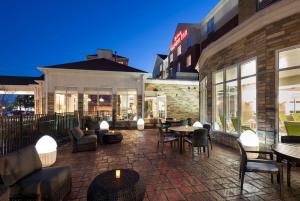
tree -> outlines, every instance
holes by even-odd
[[[33,108],[34,106],[34,96],[32,95],[18,95],[15,100],[14,105],[15,107],[24,108],[25,108],[25,110],[29,108]]]

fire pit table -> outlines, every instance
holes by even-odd
[[[123,139],[123,135],[119,132],[107,132],[109,133],[105,133],[102,137],[103,142],[107,144],[109,144],[120,143]]]
[[[105,172],[97,176],[90,185],[88,189],[87,196],[87,201],[119,201],[117,200],[124,201],[143,201],[145,194],[146,187],[143,180],[137,172],[131,169],[121,169],[119,170],[113,170]]]

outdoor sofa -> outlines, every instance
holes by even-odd
[[[55,201],[59,201],[63,200],[66,195],[71,191],[71,184],[72,184],[70,167],[58,167],[42,168],[42,164],[38,154],[34,146],[29,146],[12,153],[10,153],[0,158],[0,164],[1,188],[7,188],[6,193],[9,193],[10,200],[36,200]]]

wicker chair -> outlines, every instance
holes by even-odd
[[[97,135],[93,134],[89,135],[84,135],[84,133],[77,127],[70,130],[69,131],[69,135],[71,139],[73,146],[73,152],[90,151],[95,151],[97,148]]]
[[[198,152],[200,151],[203,146],[204,151],[204,153],[207,146],[207,150],[208,156],[209,158],[209,151],[208,134],[208,130],[204,128],[200,128],[196,130],[195,130],[193,135],[192,138],[185,137],[184,140],[191,145],[192,155],[193,157],[194,155],[194,147],[198,148]]]
[[[247,157],[247,152],[254,153],[263,153],[259,151],[245,151],[245,150],[240,140],[238,139],[237,141],[239,146],[241,155],[240,168],[240,172],[239,177],[241,181],[241,185],[240,189],[241,191],[243,190],[244,178],[246,172],[251,172],[270,173],[271,175],[271,181],[273,184],[273,174],[277,174],[278,178],[279,178],[280,188],[280,194],[282,197],[283,193],[282,194],[283,186],[282,188],[283,180],[283,169],[281,164],[279,164],[272,160],[259,160],[261,159],[249,160]],[[270,157],[273,158],[273,156]]]
[[[211,151],[213,147],[212,146],[212,138],[210,130],[211,132],[211,125],[206,123],[206,124],[203,125],[203,129],[204,128],[208,130],[208,139],[210,143]]]
[[[157,149],[159,149],[159,145],[162,144],[162,148],[161,152],[163,153],[164,148],[164,144],[167,143],[171,143],[171,146],[173,146],[173,142],[177,142],[177,147],[179,142],[179,141],[177,137],[175,137],[172,133],[168,133],[164,132],[162,128],[160,127],[158,127],[159,131],[158,134]]]

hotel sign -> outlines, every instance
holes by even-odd
[[[188,31],[186,30],[182,31],[179,31],[175,36],[173,39],[170,49],[170,51],[172,51],[186,38],[188,34]]]

